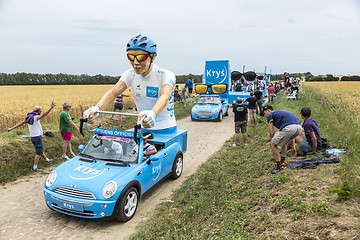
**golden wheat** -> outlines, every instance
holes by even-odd
[[[0,105],[0,131],[4,131],[4,128],[11,127],[25,118],[27,113],[32,111],[34,106],[39,105],[45,111],[49,108],[52,100],[55,101],[57,105],[46,118],[42,119],[42,123],[48,123],[58,121],[59,114],[62,110],[62,104],[65,102],[70,102],[72,107],[69,113],[73,117],[77,118],[82,116],[83,111],[97,103],[104,94],[106,92],[111,89],[113,85],[53,85],[49,86],[0,86],[0,94],[1,98]],[[124,97],[124,108],[135,107],[133,95],[128,98]],[[126,90],[125,93],[128,94],[130,90]]]

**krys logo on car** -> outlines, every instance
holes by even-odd
[[[153,180],[157,180],[159,178],[161,171],[161,164],[157,165],[159,166],[153,166],[152,169],[152,174],[154,175]]]
[[[69,177],[73,179],[80,180],[85,180],[94,178],[99,176],[105,172],[105,168],[101,169],[99,169],[88,167],[82,166],[80,165],[74,169],[74,172],[80,172],[85,176],[83,177],[77,177],[71,176],[70,172],[69,175]]]

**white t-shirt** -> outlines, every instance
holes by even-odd
[[[41,121],[36,119],[40,116],[38,115],[34,117],[34,121],[32,125],[28,124],[28,128],[30,133],[30,137],[35,137],[44,135],[43,134],[43,132],[42,127],[40,123],[40,122]]]
[[[118,154],[123,155],[123,149],[121,144],[116,142],[112,142],[112,143],[111,147],[107,148],[105,146],[104,151],[105,154],[114,153]]]
[[[152,70],[147,76],[143,77],[142,75],[136,74],[134,70],[130,69],[124,72],[120,78],[120,81],[123,81],[127,87],[132,87],[133,92],[136,106],[138,111],[139,112],[143,110],[151,110],[157,101],[161,94],[161,89],[163,85],[168,84],[174,88],[176,80],[174,73],[165,69],[163,69],[153,64]],[[152,129],[155,130],[168,128],[176,126],[176,121],[174,113],[174,91],[171,96],[166,107],[160,112],[156,118],[155,125]]]

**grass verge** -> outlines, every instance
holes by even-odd
[[[348,148],[351,152],[343,156],[341,164],[320,165],[317,169],[305,170],[301,169],[291,170],[285,170],[276,175],[270,175],[269,171],[273,168],[274,160],[269,148],[268,128],[264,118],[258,118],[258,123],[256,127],[248,127],[248,147],[231,147],[232,139],[228,140],[221,149],[216,153],[205,163],[201,165],[196,174],[187,179],[181,187],[175,191],[171,201],[161,203],[153,217],[139,228],[139,232],[131,237],[132,240],[139,239],[317,239],[351,239],[359,237],[360,215],[357,210],[360,205],[359,198],[353,197],[346,203],[339,201],[336,195],[330,189],[335,186],[340,186],[345,179],[353,186],[357,186],[359,177],[358,164],[355,164],[358,154],[356,139],[357,134],[349,133],[345,136],[338,136],[349,130],[341,125],[351,122],[352,113],[342,111],[343,105],[328,98],[311,89],[306,88],[301,91],[301,101],[286,101],[284,96],[280,97],[274,105],[275,109],[283,109],[290,110],[299,116],[301,107],[310,106],[313,112],[313,116],[318,122],[323,135],[336,147]],[[332,101],[330,108],[328,100]]]
[[[19,176],[27,175],[32,173],[30,169],[33,165],[35,154],[34,148],[30,140],[22,140],[20,136],[29,135],[28,128],[22,129],[16,129],[9,133],[0,133],[0,183],[3,184],[7,182],[16,180]],[[44,132],[49,131],[53,132],[56,136],[52,138],[44,136],[43,140],[45,152],[46,155],[54,161],[50,164],[48,164],[41,158],[39,164],[40,168],[42,168],[49,166],[53,167],[63,162],[61,158],[62,152],[62,139],[58,127],[58,122],[42,125]],[[175,102],[175,115],[178,120],[189,115],[193,105],[194,107],[193,101],[197,98],[191,98],[187,100],[187,105],[185,108],[181,102]],[[85,137],[82,137],[75,129],[72,139],[72,148],[76,154],[77,145],[85,144],[91,135],[84,128]],[[98,122],[101,122],[102,126],[108,128],[119,129],[118,121],[108,119],[109,116],[100,116]],[[132,128],[136,122],[136,118],[127,117],[123,117],[123,121],[124,129]],[[75,124],[80,125],[79,120],[74,120]],[[44,173],[47,174],[46,170]]]

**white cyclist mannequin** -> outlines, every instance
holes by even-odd
[[[170,71],[161,68],[153,64],[157,53],[157,48],[155,43],[149,38],[143,35],[139,35],[132,38],[127,45],[127,56],[133,68],[126,71],[122,74],[119,81],[115,84],[113,88],[106,93],[97,104],[84,112],[84,117],[88,118],[89,123],[93,123],[93,119],[97,117],[96,111],[102,110],[106,108],[113,102],[116,97],[125,91],[128,87],[132,87],[136,106],[138,110],[140,119],[145,115],[142,124],[144,128],[151,128],[151,130],[165,130],[172,131],[176,130],[176,122],[174,114],[174,100],[173,91],[176,79],[174,74]]]

